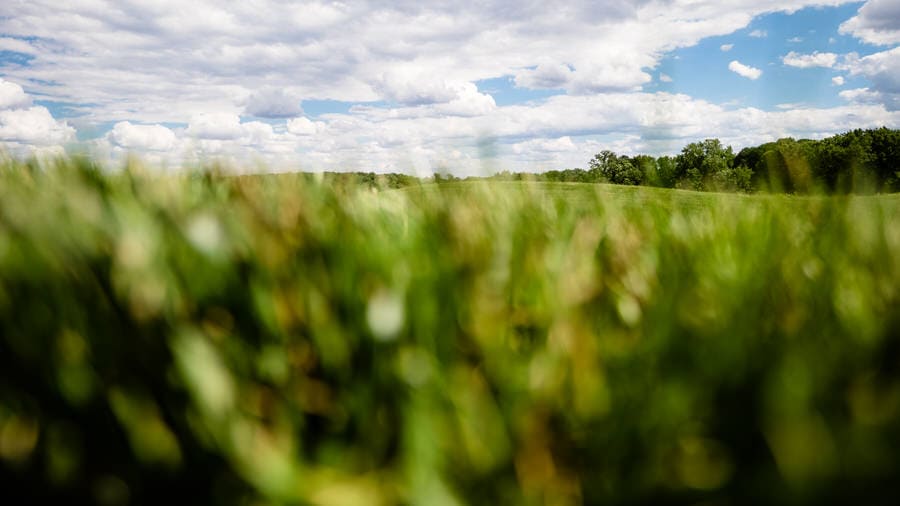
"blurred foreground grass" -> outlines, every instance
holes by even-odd
[[[724,195],[588,184],[456,183],[383,191],[306,175],[227,177],[210,173],[170,176],[132,171],[106,174],[80,159],[41,171],[8,161],[0,172],[0,501],[6,504],[81,503],[109,504],[750,504],[895,503],[900,460],[900,196],[810,197]]]

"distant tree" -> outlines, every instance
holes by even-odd
[[[385,186],[388,188],[400,188],[416,184],[418,182],[418,178],[410,175],[397,173],[390,173],[385,176]]]
[[[900,191],[900,130],[894,130],[883,127],[878,129],[862,131],[855,131],[866,154],[864,161],[867,176],[873,179],[878,189],[884,191]]]
[[[724,147],[718,139],[706,139],[706,140],[689,144],[683,148],[681,153],[676,158],[676,172],[679,185],[688,187],[697,190],[704,190],[714,185],[714,176],[718,173],[732,169],[735,156],[731,147]]]
[[[357,184],[364,186],[369,186],[373,187],[377,185],[377,178],[375,173],[371,172],[366,173],[362,172],[357,172],[355,175]]]
[[[652,186],[662,186],[659,175],[657,161],[654,157],[647,155],[636,155],[630,159],[631,163],[637,168],[641,175],[641,183]]]
[[[751,184],[754,189],[766,191],[771,189],[769,178],[768,166],[763,162],[767,144],[759,146],[752,146],[742,149],[736,156],[734,162],[734,166],[739,167],[743,166],[749,169],[752,175]]]
[[[821,140],[784,138],[757,146],[746,147],[735,156],[731,147],[726,147],[716,138],[688,144],[675,158],[663,156],[656,159],[643,155],[625,157],[606,150],[594,156],[587,172],[588,180],[625,184],[640,184],[701,190],[797,192],[802,193],[813,191],[864,193],[874,191],[900,192],[900,131],[882,127],[878,129],[854,130]]]
[[[855,176],[863,174],[867,156],[864,140],[857,130],[848,133],[827,138],[817,143],[815,147],[814,154],[816,177],[829,192],[846,193],[853,191]]]
[[[795,193],[807,193],[818,185],[816,181],[815,174],[811,167],[811,158],[815,149],[813,141],[803,140],[798,141],[792,138],[783,138],[773,143],[769,143],[762,146],[762,157],[761,161],[763,165],[759,170],[765,173],[766,179],[766,187],[772,191]]]
[[[434,183],[447,183],[460,181],[460,178],[459,178],[448,171],[443,170],[434,173]]]
[[[741,165],[736,167],[723,169],[713,174],[711,188],[720,191],[744,192],[748,193],[753,191],[752,176],[752,170],[745,166]]]
[[[564,181],[569,182],[591,182],[590,178],[590,174],[586,171],[582,169],[578,168],[573,168],[571,169],[567,169],[563,171]]]
[[[589,162],[589,172],[593,180],[598,181],[609,181],[609,176],[612,171],[611,167],[616,161],[618,157],[615,153],[609,150],[603,150],[592,158]]]
[[[626,156],[619,156],[611,151],[605,150],[595,156],[589,163],[590,168],[589,173],[595,181],[603,181],[616,184],[633,185],[640,185],[643,180],[643,174],[640,168],[638,168],[632,160]]]
[[[571,169],[546,171],[540,175],[540,180],[555,182],[591,182],[591,175],[585,170],[578,168]]]
[[[656,160],[657,172],[659,186],[667,188],[671,188],[675,187],[677,181],[676,166],[675,159],[668,156],[661,156]]]

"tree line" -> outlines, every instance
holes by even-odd
[[[708,191],[810,193],[853,193],[900,192],[900,130],[882,128],[866,130],[857,129],[820,140],[786,138],[741,150],[736,154],[731,146],[726,146],[718,139],[708,139],[688,144],[676,156],[620,155],[607,149],[593,156],[586,169],[576,168],[535,173],[502,171],[488,177],[478,176],[461,178],[448,173],[439,173],[425,179],[406,174],[379,174],[362,172],[340,173],[327,173],[323,176],[331,181],[385,188],[396,188],[428,182],[443,183],[467,180],[486,180],[606,183]]]
[[[647,155],[623,156],[606,149],[589,160],[588,168],[551,171],[535,175],[538,179],[548,181],[595,182],[715,191],[810,193],[814,192],[847,193],[900,192],[900,130],[882,128],[865,130],[859,129],[819,140],[785,138],[753,147],[748,147],[735,154],[731,146],[725,146],[716,138],[687,144],[677,156],[652,157]]]

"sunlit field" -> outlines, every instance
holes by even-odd
[[[185,504],[887,504],[896,493],[900,445],[900,195],[827,196],[745,195],[579,183],[469,182],[415,185],[401,189],[344,183],[339,178],[310,174],[235,176],[206,171],[171,176],[148,170],[106,171],[76,158],[42,169],[7,160],[0,170],[0,478],[4,504],[169,504],[174,496]]]

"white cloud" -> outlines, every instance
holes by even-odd
[[[22,87],[15,83],[4,80],[0,77],[0,110],[5,109],[18,109],[30,107],[32,103],[31,98],[27,95]]]
[[[446,101],[425,101],[388,108],[359,105],[352,107],[352,111],[365,116],[381,116],[387,113],[391,118],[400,119],[423,117],[435,118],[460,116],[464,117],[484,115],[496,108],[496,103],[490,95],[479,92],[476,86],[472,83],[456,83],[454,92],[456,96]]]
[[[839,29],[839,33],[852,35],[866,42],[881,45],[888,45],[900,43],[900,3],[895,0],[868,0],[859,10],[857,15],[842,24]]]
[[[256,146],[266,146],[268,142],[276,136],[274,130],[270,124],[257,121],[252,121],[241,124],[244,142],[249,145]]]
[[[886,125],[900,127],[900,112],[888,111],[877,98],[858,93],[847,106],[820,110],[799,104],[785,104],[782,110],[771,112],[745,107],[731,109],[679,94],[661,93],[615,93],[574,96],[559,95],[538,103],[497,107],[480,115],[445,117],[435,114],[397,114],[397,109],[368,107],[355,109],[346,114],[328,114],[320,122],[301,117],[272,126],[257,122],[241,123],[241,136],[233,140],[194,139],[185,131],[175,131],[177,146],[184,151],[188,160],[219,159],[236,163],[249,158],[262,160],[273,169],[341,170],[408,171],[424,174],[448,168],[458,175],[480,174],[493,170],[543,170],[552,168],[583,167],[593,154],[607,148],[623,154],[647,153],[652,154],[675,153],[687,143],[714,136],[738,149],[787,136],[816,138],[851,129]],[[421,111],[437,105],[433,104],[407,108]],[[179,159],[170,158],[168,163],[177,164]],[[485,161],[485,153],[491,153],[490,161]]]
[[[16,109],[0,110],[0,142],[10,142],[43,146],[56,145],[70,142],[74,137],[75,130],[64,122],[57,122],[45,107],[34,106],[26,109]]]
[[[762,71],[760,69],[745,65],[736,60],[732,60],[729,64],[728,68],[733,72],[743,77],[753,80],[758,79],[762,75]]]
[[[187,134],[192,137],[197,139],[212,140],[234,140],[239,138],[244,134],[240,124],[240,119],[237,115],[225,113],[208,113],[198,115],[192,118],[187,129]]]
[[[720,50],[723,52],[727,52],[734,48],[734,44],[724,44],[720,46]]]
[[[133,150],[165,151],[173,149],[176,143],[175,133],[167,127],[160,125],[136,125],[126,121],[117,123],[109,133],[107,137],[112,144],[126,149]]]
[[[445,80],[413,69],[405,69],[401,71],[396,71],[384,73],[376,87],[385,99],[406,106],[412,106],[469,102],[481,95],[474,84],[470,82]]]
[[[769,35],[768,34],[766,30],[756,29],[747,34],[751,37],[758,38],[765,38]]]
[[[861,58],[854,54],[847,55],[841,69],[847,70],[851,76],[863,76],[871,82],[871,92],[877,95],[890,111],[900,108],[900,46],[896,48],[866,56]]]
[[[57,121],[45,107],[32,105],[32,99],[20,85],[0,78],[0,147],[17,154],[51,155],[60,153],[63,149],[61,145],[73,141],[76,131],[64,121]]]
[[[244,110],[245,114],[262,118],[289,118],[298,116],[303,114],[299,96],[295,93],[289,92],[283,89],[264,89],[250,95],[247,100]]]
[[[541,64],[533,69],[526,69],[519,72],[515,75],[515,84],[517,87],[534,89],[561,89],[566,87],[572,78],[573,70],[568,64],[562,63],[551,63],[549,64]]]
[[[477,86],[472,83],[465,83],[458,96],[454,99],[446,103],[438,104],[433,107],[436,113],[451,116],[475,116],[485,114],[496,108],[496,104],[493,97],[487,94],[480,93],[477,89]]]
[[[832,78],[832,81],[833,85],[838,86],[843,86],[845,82],[845,78],[842,76],[836,76]]]
[[[652,81],[663,56],[709,37],[733,34],[748,27],[759,14],[793,11],[808,5],[840,5],[845,0],[666,0],[572,0],[562,9],[553,2],[472,1],[454,2],[314,1],[298,3],[264,0],[245,3],[155,1],[145,2],[31,0],[0,3],[0,47],[35,57],[28,64],[3,67],[7,78],[28,85],[28,92],[45,100],[70,103],[79,114],[78,125],[117,124],[118,129],[94,143],[118,157],[125,149],[143,149],[162,159],[164,151],[151,151],[172,140],[159,124],[184,124],[187,128],[172,128],[174,156],[261,159],[307,168],[402,170],[410,167],[425,171],[446,162],[458,163],[463,171],[478,168],[478,139],[496,139],[498,152],[512,163],[527,163],[541,154],[568,167],[580,165],[603,143],[624,151],[677,149],[694,136],[720,136],[738,144],[785,131],[816,135],[850,124],[889,123],[896,118],[877,104],[851,104],[836,112],[808,113],[829,124],[807,125],[801,116],[777,116],[750,109],[728,109],[680,95],[640,93],[640,87]],[[518,88],[563,90],[570,94],[525,104],[500,106],[474,82],[511,75]],[[388,102],[388,106],[356,106],[350,113],[304,118],[301,105],[320,98],[353,102]],[[34,108],[48,120],[44,138],[71,138],[71,126],[55,121],[46,109]],[[566,137],[575,149],[553,151],[534,139],[563,143]],[[32,110],[20,97],[14,100],[18,111]],[[241,122],[241,116],[267,118],[267,122]],[[747,73],[761,72],[738,63]]]
[[[641,85],[651,82],[652,76],[634,64],[636,56],[625,56],[589,63],[576,68],[571,83],[567,88],[568,92],[576,94],[624,91],[637,91]]]
[[[305,117],[293,118],[287,122],[287,131],[295,135],[307,136],[314,135],[324,126],[324,123],[318,122],[314,122]]]
[[[829,109],[814,109],[797,105],[778,112],[767,112],[751,108],[729,109],[685,96],[662,93],[619,93],[605,95],[555,96],[540,104],[501,107],[484,116],[459,118],[449,122],[433,117],[396,118],[386,109],[369,109],[364,112],[330,116],[328,131],[316,135],[316,146],[309,156],[326,168],[350,169],[370,167],[374,170],[403,170],[409,160],[415,159],[417,167],[427,170],[451,163],[454,171],[462,174],[483,171],[479,151],[472,139],[490,139],[503,168],[522,170],[583,166],[592,154],[606,147],[625,153],[648,152],[652,154],[677,152],[685,143],[708,137],[717,137],[738,147],[764,142],[786,136],[805,137],[822,137],[852,128],[900,124],[900,114],[888,112],[879,104],[861,104]],[[340,140],[348,137],[354,140],[348,145],[341,144]]]
[[[796,36],[786,40],[789,43],[798,43],[803,42],[803,38]]]
[[[884,98],[881,93],[864,87],[865,88],[860,88],[845,90],[838,93],[840,97],[850,102],[858,104],[879,104],[883,102]]]
[[[503,0],[426,3],[366,1],[285,3],[275,0],[235,3],[198,0],[186,6],[173,0],[122,3],[110,0],[61,4],[55,0],[31,0],[27,2],[5,2],[0,8],[0,32],[21,49],[29,49],[36,57],[29,65],[6,69],[16,81],[33,80],[35,89],[50,100],[82,104],[83,121],[186,122],[200,113],[223,112],[272,117],[293,117],[299,100],[329,99],[356,102],[385,100],[407,105],[457,101],[456,84],[510,75],[523,87],[563,86],[571,93],[635,90],[652,79],[643,69],[655,68],[663,54],[676,48],[692,45],[706,37],[726,35],[746,27],[759,14],[781,11],[791,12],[808,5],[837,5],[845,0],[737,0],[733,2],[681,1],[574,0],[561,9],[554,3]],[[284,97],[253,95],[262,89],[291,90]]]
[[[0,37],[0,51],[7,51],[30,55],[35,54],[35,50],[30,43],[24,40],[6,37]]]
[[[542,63],[533,68],[520,69],[514,73],[514,82],[517,87],[533,89],[562,89],[575,94],[625,91],[635,91],[653,79],[637,62],[644,61],[643,67],[652,67],[655,63],[653,59],[635,54],[633,49],[622,48],[621,52],[592,61],[586,61],[576,64],[566,63]]]
[[[673,82],[673,78],[670,76],[664,73],[660,73],[659,76],[659,80],[662,82],[669,83]]]
[[[548,153],[555,153],[576,151],[577,147],[569,136],[559,137],[561,138],[549,139],[535,139],[513,144],[511,148],[513,152],[518,155],[524,155],[539,156]]]
[[[821,53],[817,51],[811,54],[802,54],[792,51],[782,57],[782,61],[785,65],[800,68],[822,67],[829,68],[834,67],[837,62],[837,54],[825,52]]]

